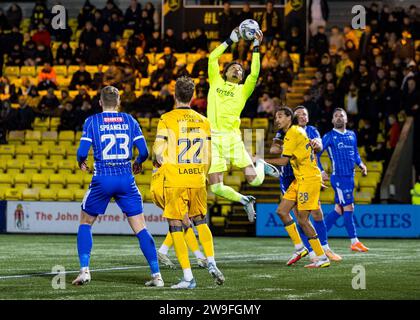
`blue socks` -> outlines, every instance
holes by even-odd
[[[300,235],[302,241],[305,247],[310,251],[312,251],[312,248],[309,242],[308,238],[299,224],[296,226],[298,227],[298,231]]]
[[[79,226],[77,238],[77,244],[80,266],[80,268],[89,267],[90,255],[93,243],[91,228],[91,225],[85,224],[84,224],[79,225]]]
[[[334,210],[326,216],[325,219],[326,230],[329,231],[335,223],[337,220],[341,215]]]
[[[354,221],[353,211],[344,211],[344,215],[343,213],[344,219],[344,224],[348,234],[349,238],[352,239],[357,238],[355,222]]]
[[[152,275],[160,272],[159,267],[156,248],[155,245],[153,238],[147,229],[146,228],[142,230],[136,235],[139,241],[140,248],[149,264],[151,271]]]
[[[327,236],[327,232],[324,220],[319,221],[313,220],[313,225],[320,241],[321,245],[323,246],[328,244]],[[299,224],[298,226],[298,230],[301,238],[304,245],[311,253],[312,249],[312,248],[309,242],[308,238]]]

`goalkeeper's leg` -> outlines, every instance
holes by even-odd
[[[236,191],[231,187],[224,185],[223,180],[223,172],[219,172],[217,173],[213,173],[209,174],[210,189],[214,194],[234,202],[239,202],[244,205],[244,208],[247,213],[249,221],[253,222],[255,218],[255,210],[254,208],[255,198],[251,196],[242,195],[242,194]]]

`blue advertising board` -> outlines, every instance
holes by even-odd
[[[356,205],[354,214],[358,237],[399,238],[420,238],[420,206],[410,205]],[[257,204],[256,236],[288,236],[279,217],[276,212],[278,203],[271,203],[267,204]],[[328,236],[335,237],[347,237],[347,233],[344,224],[343,218],[339,218],[336,223],[328,233]],[[334,209],[334,205],[321,205],[325,216]]]

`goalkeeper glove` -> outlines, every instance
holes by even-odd
[[[263,38],[263,34],[261,30],[258,30],[256,33],[255,38],[253,42],[253,46],[255,47],[259,47],[261,42]]]
[[[233,44],[231,43],[236,43],[238,42],[240,37],[239,32],[239,28],[235,28],[231,33],[229,39],[226,40],[226,43],[229,45]]]

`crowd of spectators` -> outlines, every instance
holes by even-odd
[[[54,30],[51,26],[51,13],[44,1],[40,0],[35,3],[31,17],[29,31],[22,34],[20,27],[23,16],[19,5],[13,4],[6,10],[0,9],[0,65],[13,66],[42,66],[35,83],[23,77],[21,87],[17,88],[4,76],[0,78],[0,94],[8,94],[10,98],[1,102],[0,123],[3,130],[30,129],[33,117],[61,116],[61,129],[80,129],[86,117],[100,110],[97,96],[90,98],[88,90],[98,90],[105,85],[113,85],[122,90],[122,110],[137,116],[158,116],[173,107],[174,80],[180,75],[190,75],[199,80],[192,106],[205,115],[209,86],[207,79],[207,67],[210,42],[202,28],[182,33],[182,41],[177,41],[173,30],[168,28],[161,34],[158,12],[150,2],[144,5],[136,0],[132,0],[124,12],[112,0],[108,0],[104,8],[97,8],[87,0],[77,18],[77,48],[71,48],[72,28]],[[294,93],[292,83],[296,76],[291,54],[300,54],[300,66],[317,68],[308,91],[304,93],[304,104],[310,112],[311,122],[319,126],[321,133],[330,129],[331,110],[343,106],[349,114],[349,127],[359,130],[359,144],[365,145],[370,160],[385,158],[397,143],[402,124],[407,116],[414,116],[418,134],[419,122],[419,77],[420,49],[415,47],[415,40],[420,39],[420,23],[418,9],[414,6],[405,9],[385,5],[380,8],[375,2],[368,9],[366,30],[357,31],[348,26],[342,28],[324,23],[312,24],[309,44],[306,49],[303,31],[297,25],[281,34],[280,18],[269,0],[259,21],[265,40],[260,50],[262,54],[260,78],[254,93],[246,104],[243,116],[271,116],[276,107],[287,103],[287,93]],[[253,17],[248,4],[235,11],[225,2],[219,16],[219,36],[223,41],[242,20]],[[232,48],[233,58],[242,63],[246,73],[250,72],[251,51],[249,42],[242,40]],[[58,82],[55,70],[56,65],[78,65],[79,69],[73,74],[68,88],[62,88]],[[178,61],[174,53],[197,53],[200,57],[194,64],[190,74],[184,61]],[[157,62],[157,69],[150,73],[147,53],[162,53],[162,57]],[[139,97],[135,93],[136,80],[150,77],[150,85],[142,88]],[[86,70],[86,65],[98,66],[97,72],[92,74]],[[133,34],[125,41],[122,36],[128,28]],[[61,42],[54,55],[52,49],[52,42]],[[70,99],[69,90],[77,90],[78,94]],[[47,94],[41,98],[39,90],[46,90]],[[11,108],[12,103],[18,104],[19,108]],[[57,96],[54,90],[61,90],[61,95]],[[320,4],[314,1],[314,8]],[[103,65],[110,66],[104,71]],[[322,10],[325,17],[325,5]]]

